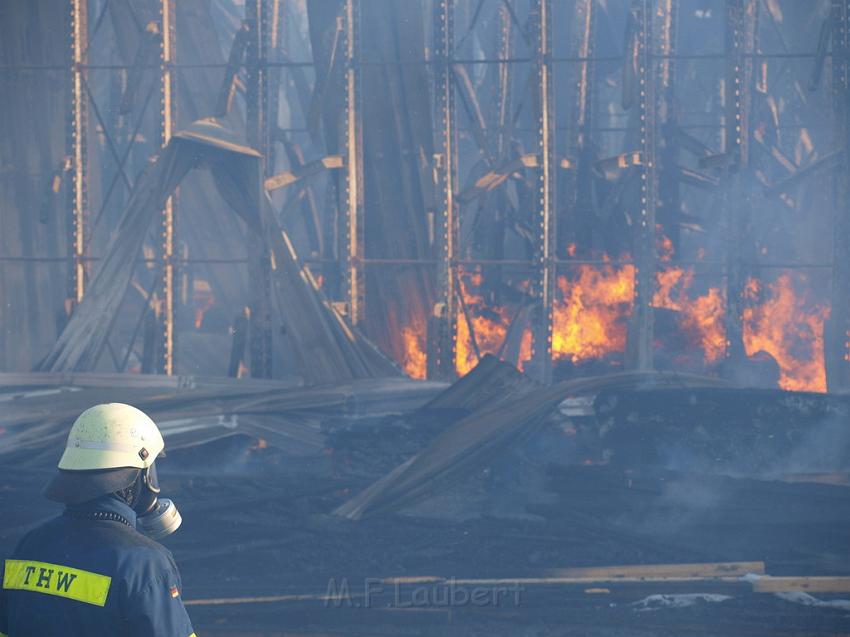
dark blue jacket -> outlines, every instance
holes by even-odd
[[[20,542],[11,557],[5,561],[2,593],[0,597],[0,634],[8,637],[130,636],[191,637],[194,633],[182,601],[180,577],[171,553],[161,545],[145,537],[135,529],[136,515],[130,507],[114,496],[105,496],[92,502],[68,507],[65,513],[28,533]],[[124,518],[129,524],[113,519],[88,519],[71,516],[92,514],[97,511]]]

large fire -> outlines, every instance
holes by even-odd
[[[747,355],[752,356],[759,352],[766,352],[776,360],[780,370],[779,384],[782,389],[797,391],[826,391],[826,378],[824,362],[824,322],[829,316],[828,308],[809,302],[806,294],[797,292],[791,275],[783,274],[772,283],[765,285],[753,278],[748,281],[744,295],[749,304],[743,311],[744,344]],[[799,282],[806,283],[801,276]]]
[[[575,363],[625,351],[628,317],[631,313],[634,297],[634,266],[628,264],[618,267],[608,264],[601,266],[580,265],[575,277],[560,276],[557,282],[562,296],[556,304],[553,335],[553,356],[555,360],[567,359]],[[692,298],[691,293],[694,280],[693,268],[667,267],[656,274],[657,287],[651,306],[675,311],[679,327],[703,353],[705,362],[709,364],[719,361],[725,353],[726,339],[723,320],[725,309],[724,299],[718,288],[711,288],[704,294]],[[661,257],[672,254],[672,247],[662,243]]]
[[[780,372],[779,386],[785,390],[826,391],[826,377],[824,363],[824,322],[828,316],[828,309],[811,301],[805,292],[804,281],[786,274],[765,285],[753,278],[747,284],[743,314],[744,348],[748,357],[767,352],[776,362]],[[624,353],[626,346],[628,320],[633,308],[635,270],[633,264],[606,262],[599,265],[578,264],[557,278],[558,293],[553,310],[552,359],[575,365]],[[515,307],[488,302],[482,291],[482,273],[476,271],[464,273],[459,280],[463,304],[457,316],[455,365],[458,375],[467,374],[485,353],[511,358],[521,368],[532,356],[532,337],[527,318]],[[656,276],[656,288],[652,301],[652,307],[671,311],[676,332],[691,349],[681,353],[701,352],[701,364],[709,370],[724,361],[727,349],[725,325],[726,297],[719,287],[710,287],[701,293],[696,291],[694,269],[677,266],[665,257]],[[404,370],[413,378],[425,378],[427,367],[425,325],[403,328],[402,336],[407,354],[403,361]],[[666,246],[659,245],[659,255],[671,254]],[[510,334],[513,349],[506,347],[505,339]],[[516,321],[521,332],[510,327]],[[655,347],[665,347],[664,341],[658,341]]]
[[[702,349],[704,359],[707,364],[715,363],[721,360],[726,350],[726,335],[724,322],[725,308],[725,301],[719,288],[709,288],[705,294],[691,298],[689,292],[692,288],[694,280],[694,268],[667,267],[656,273],[657,288],[653,296],[652,307],[677,311],[677,322],[681,331],[690,337],[692,341]]]
[[[628,264],[620,266],[606,264],[601,266],[581,265],[569,276],[565,275],[559,276],[557,282],[560,294],[554,306],[552,354],[555,360],[569,360],[573,363],[602,358],[607,354],[625,351],[628,317],[631,313],[634,295],[634,266]]]

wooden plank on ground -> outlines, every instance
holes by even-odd
[[[800,592],[815,593],[850,593],[850,577],[833,576],[829,577],[761,577],[752,582],[753,592],[764,593]]]
[[[749,574],[763,575],[765,571],[764,562],[758,561],[751,562],[693,563],[685,564],[654,564],[554,569],[546,570],[546,575],[551,577],[602,580],[625,578],[665,578],[724,577],[743,576]]]

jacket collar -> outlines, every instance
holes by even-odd
[[[70,504],[66,505],[66,509],[71,512],[78,513],[89,513],[102,512],[113,513],[122,516],[129,522],[131,526],[135,527],[137,518],[136,512],[125,502],[113,494],[108,494],[92,500],[78,504]]]

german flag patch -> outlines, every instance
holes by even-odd
[[[170,590],[170,594],[171,598],[175,598],[179,597],[179,591],[177,587],[178,586],[171,586]]]

